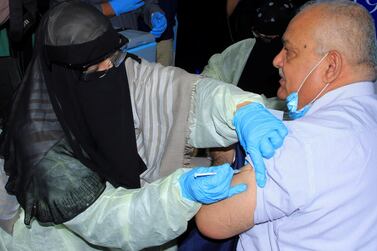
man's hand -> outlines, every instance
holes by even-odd
[[[258,103],[251,103],[240,108],[236,113],[234,117],[233,122],[237,132],[238,137],[242,146],[251,159],[256,175],[256,179],[258,187],[264,187],[266,182],[266,171],[263,158],[271,158],[274,154],[276,149],[282,146],[284,139],[288,133],[286,126],[262,105]]]

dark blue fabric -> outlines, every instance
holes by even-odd
[[[245,159],[246,155],[240,143],[236,143],[235,146],[235,160],[232,165],[233,169],[238,169],[242,168],[245,164]]]
[[[192,225],[186,232],[182,237],[178,245],[178,251],[235,251],[237,244],[238,240],[238,236],[223,240],[213,240],[206,237],[201,234],[195,225]]]

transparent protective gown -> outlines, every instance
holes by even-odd
[[[185,231],[188,220],[192,218],[201,205],[181,197],[178,178],[185,170],[180,169],[166,178],[147,185],[140,189],[113,188],[108,182],[104,192],[92,206],[72,220],[58,226],[41,226],[37,221],[33,221],[30,229],[26,228],[22,220],[18,220],[14,226],[13,236],[6,233],[0,228],[1,250],[52,250],[56,251],[79,250],[104,250],[104,247],[126,250],[140,250],[146,247],[162,244]],[[23,219],[23,211],[19,217]],[[87,240],[91,245],[83,240]]]

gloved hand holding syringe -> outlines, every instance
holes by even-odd
[[[210,204],[237,194],[246,191],[248,185],[244,184],[239,184],[232,186],[231,183],[234,174],[239,172],[232,169],[229,164],[224,164],[219,166],[201,167],[193,168],[185,173],[180,177],[179,182],[181,189],[183,197],[195,201],[199,202],[203,204]]]

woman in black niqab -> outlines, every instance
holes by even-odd
[[[250,13],[252,24],[252,35],[256,40],[255,44],[249,56],[242,73],[238,82],[238,87],[246,91],[263,94],[267,97],[275,97],[278,89],[280,85],[279,82],[280,77],[277,69],[273,66],[272,62],[274,58],[279,52],[283,46],[281,39],[284,32],[289,22],[294,15],[297,8],[291,0],[271,0],[267,1],[259,1],[255,10]]]
[[[10,194],[14,194],[25,211],[25,224],[29,224],[34,216],[41,222],[58,224],[71,219],[91,205],[103,191],[106,180],[116,187],[135,188],[140,187],[139,176],[146,168],[137,151],[129,89],[124,64],[83,80],[82,76],[87,67],[103,61],[126,44],[127,40],[119,35],[112,27],[108,19],[92,6],[74,1],[64,2],[47,12],[41,23],[37,36],[35,53],[15,98],[10,115],[2,134],[1,151],[5,160],[5,171],[10,175],[6,188]],[[78,160],[76,165],[65,165],[63,169],[39,164],[54,149],[59,155],[67,155]],[[68,141],[67,148],[58,147]]]

